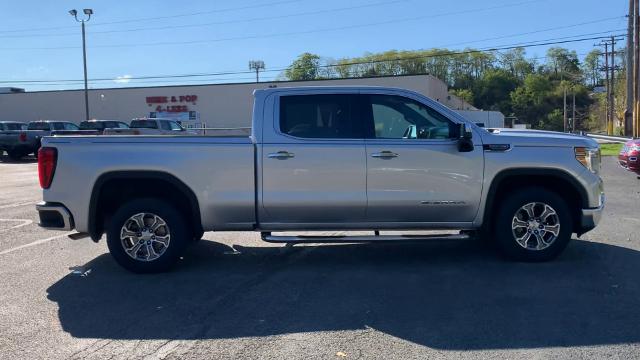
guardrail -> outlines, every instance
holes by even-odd
[[[598,134],[591,133],[587,133],[586,135],[595,139],[605,140],[613,142],[617,142],[624,143],[632,139],[631,137],[613,136]]]

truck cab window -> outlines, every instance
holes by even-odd
[[[302,138],[363,138],[362,130],[353,113],[354,96],[346,94],[340,95],[306,95],[284,96],[280,98],[280,131],[285,134]]]
[[[370,98],[370,106],[373,122],[375,138],[386,139],[447,139],[452,137],[453,133],[454,124],[444,116],[425,105],[411,99],[398,96],[382,95],[372,95]]]

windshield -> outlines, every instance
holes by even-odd
[[[133,128],[146,128],[157,129],[157,122],[153,120],[133,120],[131,123],[130,127]]]

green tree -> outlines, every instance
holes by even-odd
[[[535,128],[540,127],[543,118],[553,110],[553,105],[548,97],[553,89],[553,85],[547,76],[539,74],[529,74],[525,79],[523,84],[510,94],[512,108],[514,116],[516,116],[520,122],[530,125]]]
[[[598,85],[601,79],[601,74],[599,70],[599,58],[601,54],[600,50],[594,49],[587,54],[584,59],[582,66],[582,71],[589,86],[594,87]]]
[[[492,69],[485,72],[482,78],[476,82],[473,89],[474,95],[474,105],[483,109],[490,110],[498,110],[508,114],[511,110],[511,101],[510,94],[519,86],[519,81],[509,72],[503,69]]]
[[[514,49],[508,50],[500,54],[499,62],[503,69],[509,71],[512,75],[520,80],[524,80],[526,76],[534,71],[534,64],[525,58],[525,48],[516,48]]]
[[[569,51],[568,49],[557,47],[552,47],[547,50],[547,64],[550,72],[561,78],[569,76],[574,76],[577,74],[581,74],[577,54],[575,51]]]
[[[455,89],[451,91],[452,94],[460,98],[466,102],[473,105],[474,103],[474,94],[472,90],[470,89]]]
[[[308,53],[302,53],[285,71],[285,77],[289,80],[310,80],[317,79],[320,71],[320,56],[314,54]]]
[[[542,121],[540,127],[546,130],[557,131],[564,131],[564,115],[562,109],[553,109]]]

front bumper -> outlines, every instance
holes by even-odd
[[[595,228],[601,219],[605,204],[605,199],[604,194],[601,194],[600,202],[600,206],[596,208],[584,209],[581,210],[580,228],[577,232],[579,236]]]
[[[54,230],[62,230],[69,231],[74,228],[74,224],[73,217],[66,207],[63,204],[56,203],[39,202],[41,203],[36,204],[36,210],[38,211],[40,220],[38,225],[44,228]]]

